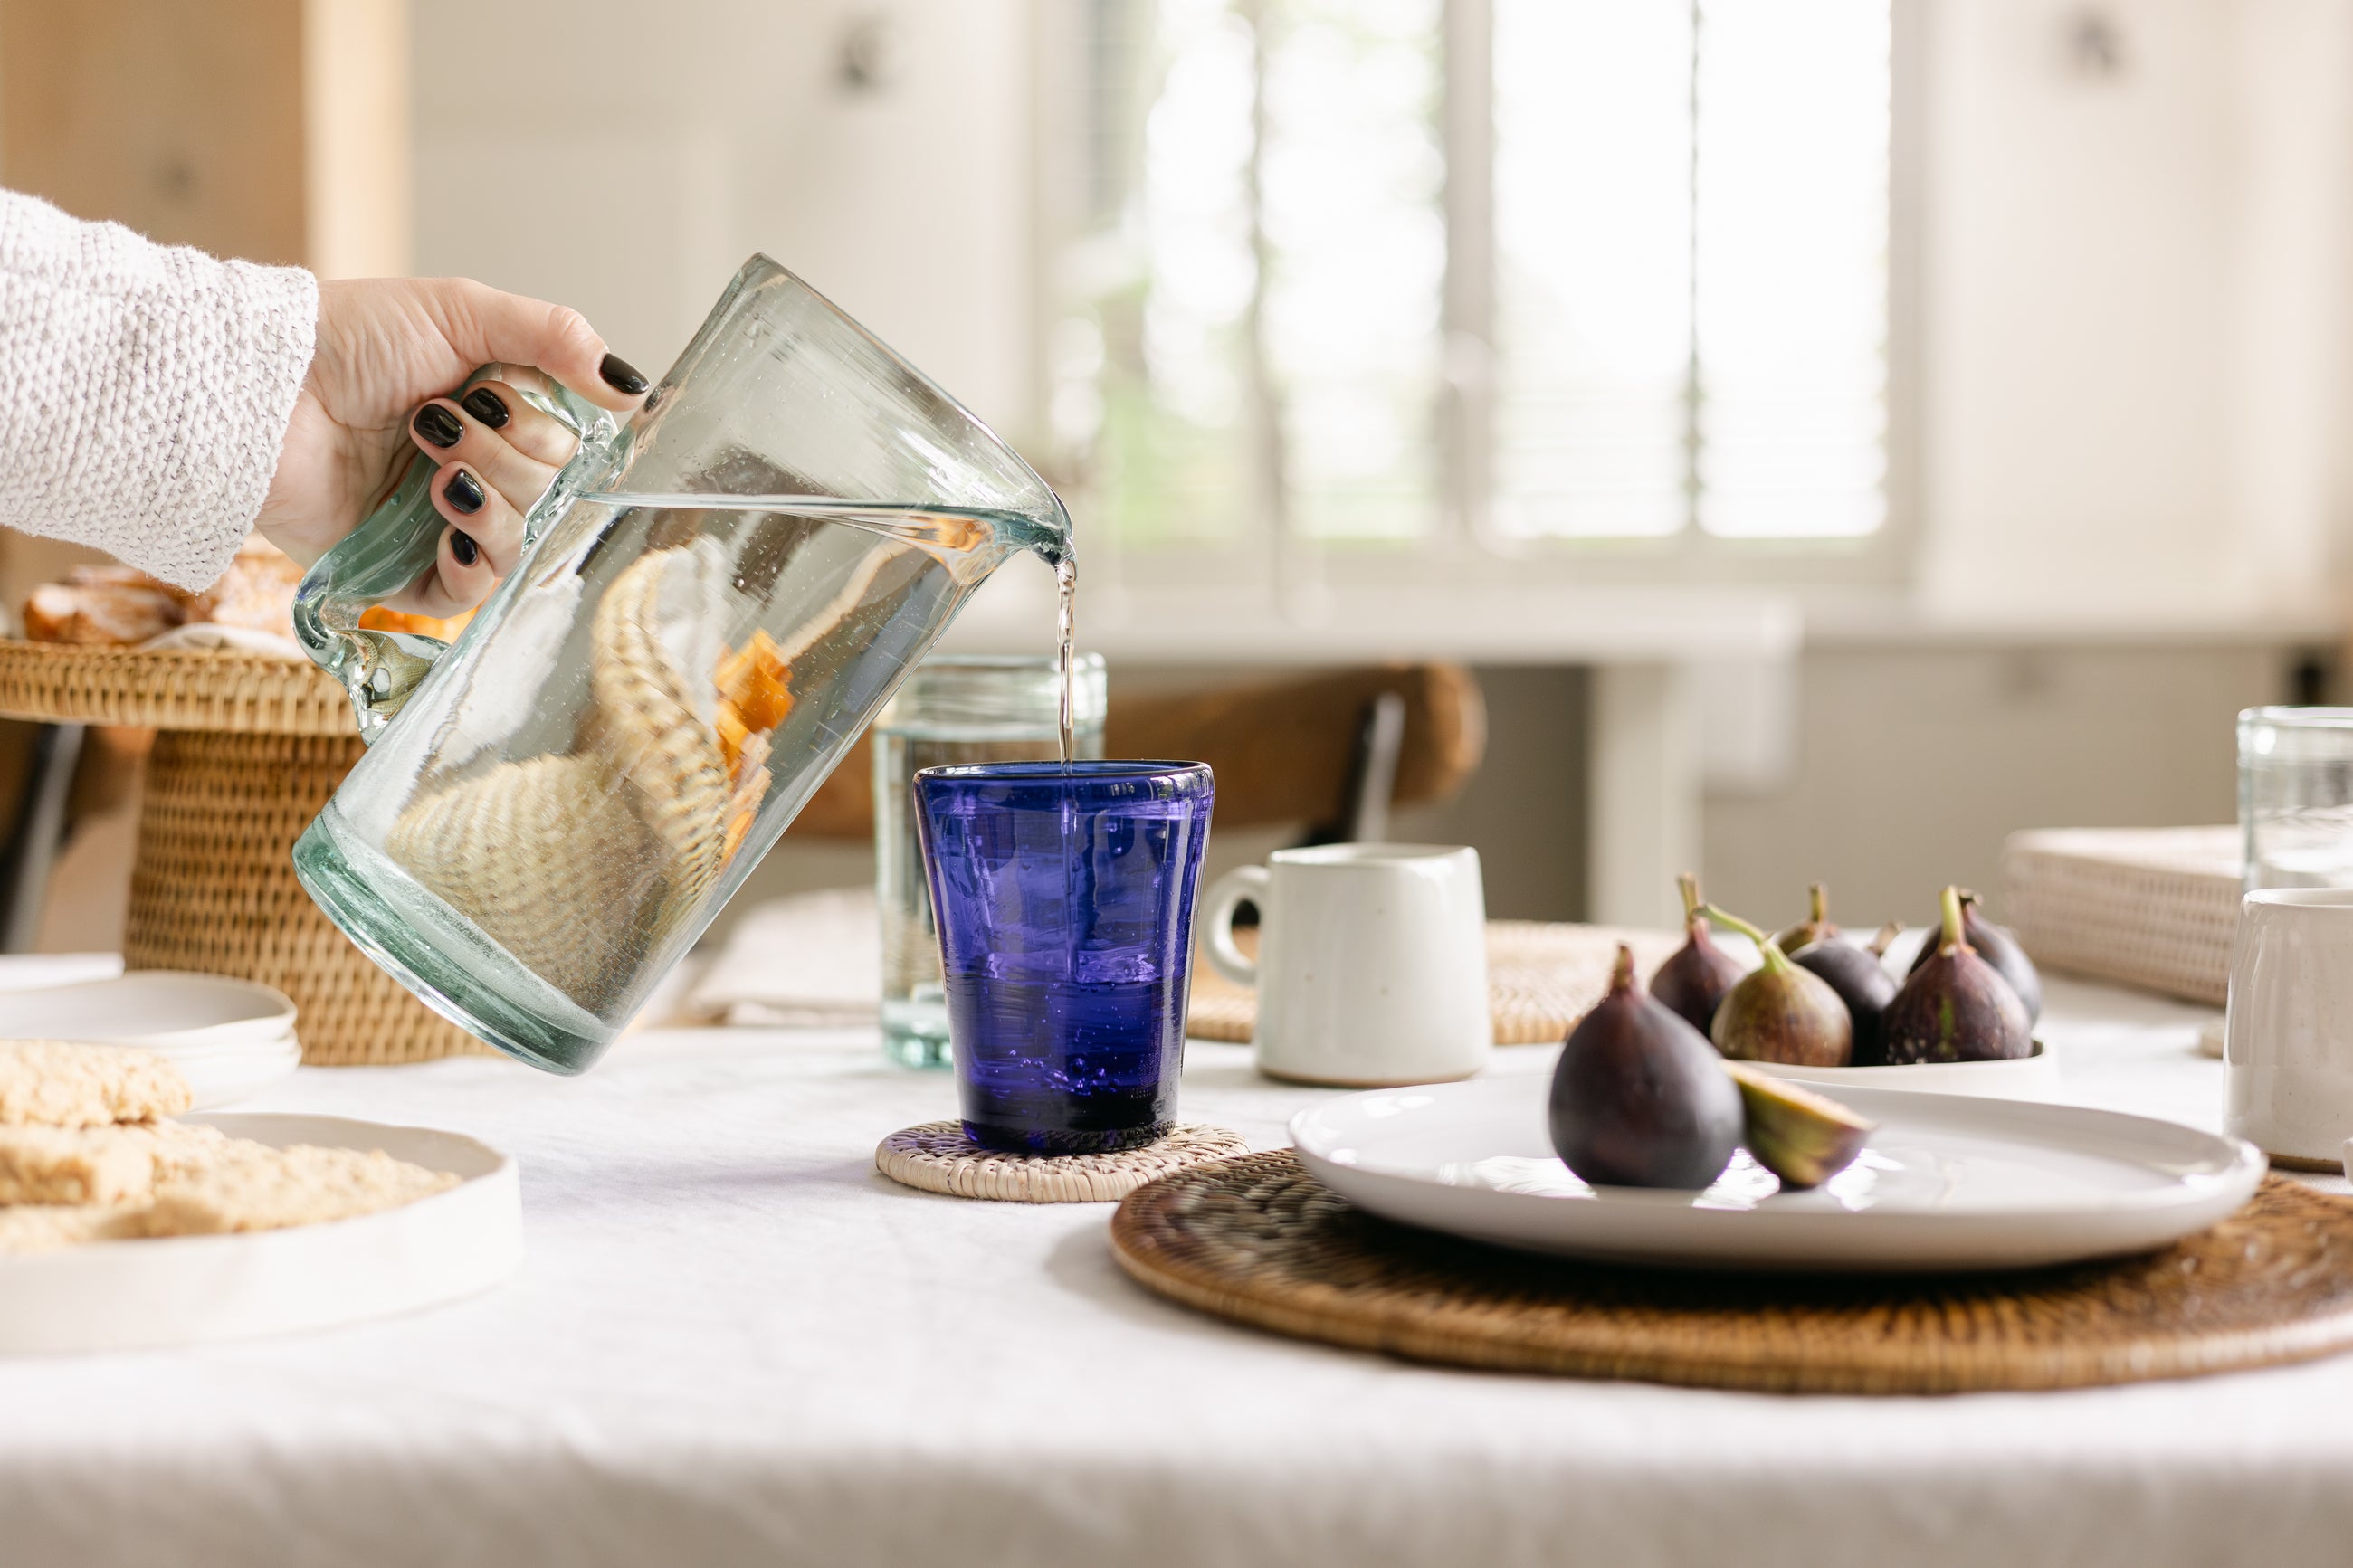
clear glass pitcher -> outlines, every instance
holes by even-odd
[[[1071,552],[1070,519],[1047,484],[982,423],[798,279],[763,256],[740,271],[680,359],[626,425],[559,388],[509,384],[581,434],[582,447],[525,518],[526,552],[456,643],[361,627],[362,612],[415,582],[432,562],[442,525],[426,490],[437,465],[421,455],[394,497],[312,569],[297,595],[297,635],[351,693],[370,749],[294,847],[295,868],[310,894],[357,944],[445,1017],[522,1059],[565,1074],[588,1067],[740,884],[988,573],[1024,549],[1062,566]]]

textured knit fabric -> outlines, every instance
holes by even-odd
[[[313,347],[318,303],[317,283],[305,270],[216,259],[193,248],[159,247],[120,225],[84,223],[34,197],[0,190],[0,525],[93,546],[170,583],[198,590],[219,577],[259,511]]]

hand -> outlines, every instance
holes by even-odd
[[[448,522],[433,569],[389,606],[432,616],[451,616],[479,603],[514,564],[522,548],[521,518],[577,446],[569,431],[491,382],[476,388],[461,404],[446,397],[480,363],[499,362],[517,379],[533,366],[583,397],[616,413],[634,409],[649,387],[645,376],[613,356],[578,312],[460,279],[372,279],[322,283],[314,356],[296,404],[257,527],[272,542],[306,567],[348,532],[388,494],[418,449],[442,464],[430,487],[436,508]]]

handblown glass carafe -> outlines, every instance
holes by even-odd
[[[371,748],[295,847],[295,868],[313,898],[357,944],[443,1016],[514,1056],[560,1073],[589,1066],[757,862],[987,574],[1024,549],[1059,563],[1070,552],[1070,520],[1049,487],[982,423],[795,276],[758,256],[741,270],[681,358],[626,425],[528,373],[484,369],[580,432],[582,447],[525,518],[525,554],[454,645],[359,626],[363,611],[414,582],[431,563],[442,525],[425,491],[434,466],[422,457],[395,497],[311,570],[297,598],[297,635],[350,691]]]

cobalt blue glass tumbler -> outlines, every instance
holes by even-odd
[[[926,769],[914,778],[928,877],[940,939],[951,1044],[965,1133],[985,1146],[1049,1155],[1136,1148],[1166,1135],[1173,1126],[1187,995],[1193,900],[1214,797],[1210,769],[1189,763],[1087,761],[991,763]]]

